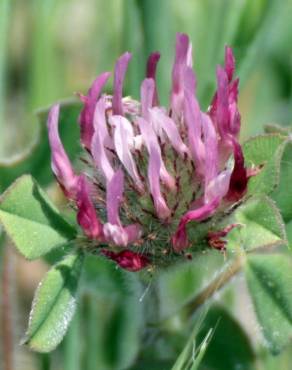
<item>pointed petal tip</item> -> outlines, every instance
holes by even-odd
[[[123,85],[125,77],[129,62],[132,56],[132,54],[128,52],[126,52],[119,57],[115,65],[114,76],[114,91],[113,95],[112,104],[113,114],[119,115],[123,115],[122,95],[123,91]]]
[[[55,103],[49,111],[47,123],[49,144],[51,149],[51,164],[52,170],[65,194],[69,198],[74,199],[76,195],[77,188],[78,176],[75,174],[69,159],[66,153],[60,138],[59,133],[58,127],[59,121],[59,113],[60,105]]]

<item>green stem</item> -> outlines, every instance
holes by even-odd
[[[243,265],[243,256],[240,255],[234,259],[231,263],[226,266],[222,272],[218,275],[204,288],[191,300],[181,307],[178,313],[182,315],[185,319],[189,319],[194,313],[197,310],[202,306],[210,299],[211,299],[216,292],[221,289],[228,284],[235,275],[240,272]],[[150,326],[157,327],[167,327],[173,316],[167,317],[160,322],[156,323],[150,323]]]
[[[68,332],[64,342],[64,370],[80,370],[80,329],[80,311],[77,307],[77,310],[72,321]]]
[[[233,260],[231,264],[230,264],[213,280],[198,294],[182,308],[187,317],[190,317],[196,310],[210,299],[214,294],[216,292],[222,288],[241,270],[243,262],[242,255]]]
[[[10,14],[10,0],[1,0],[0,5],[0,15],[1,13],[0,20],[0,136],[1,140],[0,145],[0,155],[3,155],[2,151],[4,146],[2,141],[4,137],[5,110],[4,110],[6,90],[6,68],[7,56],[8,34],[8,29]]]
[[[3,250],[2,261],[1,286],[1,296],[2,300],[1,311],[1,326],[2,330],[1,337],[2,356],[3,370],[13,370],[13,326],[11,314],[12,310],[10,299],[10,270],[11,266],[10,261],[10,248],[6,246],[4,252]],[[4,246],[1,247],[4,248]]]

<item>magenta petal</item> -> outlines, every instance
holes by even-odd
[[[110,75],[110,72],[105,72],[96,78],[88,92],[88,96],[80,96],[80,97],[84,104],[84,107],[80,114],[79,119],[80,128],[81,132],[80,137],[81,135],[81,141],[85,148],[90,150],[91,146],[91,142],[94,131],[93,124],[93,119],[94,115],[95,105],[102,90],[108,79]]]
[[[182,140],[177,126],[173,120],[160,108],[157,107],[150,110],[150,119],[153,123],[153,127],[158,126],[164,131],[173,147],[182,157],[186,154],[189,155],[189,150]]]
[[[153,79],[155,83],[155,87],[154,94],[153,98],[152,105],[155,106],[159,104],[158,94],[157,90],[156,75],[157,65],[160,58],[160,53],[158,52],[153,52],[149,57],[147,63],[146,73],[146,77],[149,78]]]
[[[235,59],[233,53],[232,48],[231,48],[227,46],[225,48],[225,70],[227,74],[229,82],[233,81],[232,80],[235,68]]]
[[[143,192],[144,188],[143,184],[139,175],[131,150],[134,146],[134,137],[135,139],[133,128],[131,124],[125,117],[121,116],[110,116],[110,122],[114,129],[114,143],[117,154],[121,162],[133,180],[139,191]]]
[[[160,53],[158,52],[153,52],[148,58],[147,62],[146,75],[147,78],[151,78],[155,80],[157,67],[158,62],[160,58]]]
[[[72,199],[76,197],[77,188],[78,184],[78,176],[74,172],[69,159],[65,151],[59,136],[58,127],[59,112],[60,106],[57,104],[50,109],[47,122],[49,142],[51,149],[51,156],[52,160],[51,164],[52,170],[56,177],[64,192],[66,196]]]
[[[114,90],[112,102],[113,114],[118,115],[123,115],[122,95],[123,91],[123,84],[125,76],[128,66],[128,64],[131,58],[131,54],[127,52],[120,57],[116,63],[115,67],[114,76]]]
[[[228,193],[225,198],[229,201],[238,201],[246,193],[248,180],[247,171],[244,165],[244,158],[242,150],[240,144],[234,139],[232,139],[233,148],[234,154],[234,167],[231,175]]]
[[[96,211],[92,202],[89,195],[90,191],[89,186],[84,175],[79,178],[78,186],[77,199],[76,198],[78,210],[77,216],[77,220],[79,224],[82,228],[86,236],[91,239],[98,239],[102,237],[102,225],[97,216]]]
[[[172,242],[174,250],[178,252],[179,251],[188,247],[188,243],[186,229],[186,225],[191,221],[201,221],[209,217],[214,214],[219,205],[220,201],[218,197],[211,202],[195,210],[188,211],[181,219],[178,227],[176,232],[172,238]]]
[[[114,261],[122,268],[132,272],[135,272],[143,269],[149,265],[150,263],[149,259],[145,256],[141,254],[136,253],[130,250],[124,250],[122,251],[117,253],[103,249],[102,252],[105,256]]]

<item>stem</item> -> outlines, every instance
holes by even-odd
[[[190,317],[193,313],[196,310],[213,296],[213,294],[219,290],[223,287],[241,270],[243,261],[242,257],[238,256],[230,265],[221,272],[219,276],[215,277],[215,279],[208,284],[204,289],[183,307],[182,309],[186,314],[187,317]]]
[[[4,134],[5,122],[5,111],[4,107],[5,103],[6,87],[6,74],[7,54],[8,36],[8,32],[10,16],[10,0],[2,0],[0,7],[0,15],[1,13],[0,22],[0,126],[1,138],[0,136],[1,141],[0,146],[0,154],[3,155],[4,140],[2,139]]]
[[[73,320],[70,325],[70,327],[64,342],[63,360],[63,364],[64,370],[80,370],[80,353],[81,355],[80,346],[80,310],[81,309],[77,308]]]
[[[10,299],[10,248],[6,246],[3,253],[1,281],[2,300],[1,315],[1,320],[2,334],[1,336],[2,346],[3,370],[13,370],[13,337],[12,322],[11,313],[12,309]]]

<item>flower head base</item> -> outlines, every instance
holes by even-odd
[[[185,250],[192,251],[192,244],[188,237],[187,226],[191,221],[194,225],[227,211],[244,196],[247,188],[248,176],[241,147],[238,141],[240,126],[240,115],[237,108],[238,80],[233,78],[235,68],[232,50],[227,47],[225,51],[225,67],[217,67],[217,89],[208,112],[202,112],[196,97],[196,78],[192,69],[192,47],[186,34],[177,34],[176,51],[172,74],[172,84],[169,109],[159,106],[159,96],[156,84],[156,67],[160,57],[159,53],[153,53],[148,59],[146,77],[141,86],[141,102],[123,96],[123,83],[131,55],[127,52],[118,59],[114,73],[114,91],[113,96],[100,93],[110,76],[108,72],[101,74],[93,83],[86,96],[79,95],[84,105],[80,116],[81,142],[91,168],[84,174],[75,174],[58,136],[58,105],[53,106],[48,119],[49,139],[52,151],[52,169],[65,194],[77,207],[77,220],[91,246],[102,255],[113,260],[123,268],[133,271],[137,271],[151,264],[162,265],[182,256]],[[205,238],[212,247],[223,234],[207,234]]]

